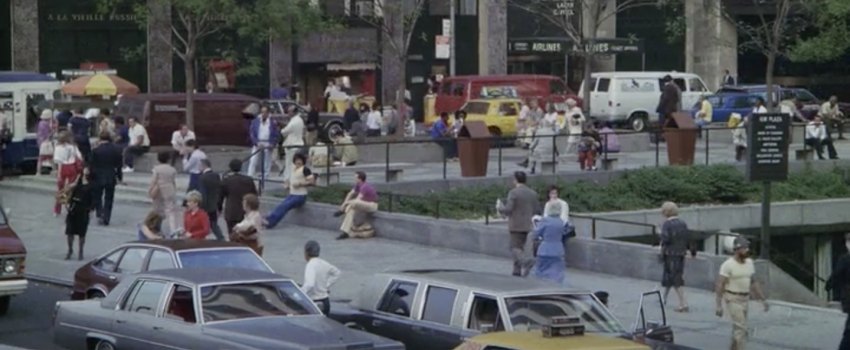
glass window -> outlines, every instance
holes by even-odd
[[[144,248],[128,248],[126,252],[121,259],[116,272],[127,274],[131,274],[141,272],[144,260],[150,249]]]
[[[500,114],[503,116],[509,117],[513,117],[518,116],[518,112],[515,104],[511,103],[502,103],[500,106]]]
[[[686,91],[685,80],[681,78],[676,78],[672,81],[679,87],[680,91]]]
[[[795,94],[798,101],[803,103],[816,102],[818,101],[817,97],[816,97],[807,90],[803,89],[798,89],[800,90],[796,90],[796,94]]]
[[[451,11],[450,10],[450,5],[449,0],[428,0],[429,12],[430,16],[449,16]]]
[[[658,90],[655,86],[655,81],[651,79],[630,79],[619,79],[619,91],[626,92],[653,92]]]
[[[748,108],[753,106],[754,104],[754,98],[752,98],[744,96],[737,96],[739,97],[734,97],[734,99],[732,103],[732,107],[735,108]]]
[[[117,250],[103,258],[97,261],[94,265],[98,268],[108,271],[114,271],[117,266],[118,262],[119,261],[124,250],[123,248]]]
[[[452,94],[455,96],[463,96],[464,94],[464,83],[453,83],[452,86]]]
[[[579,317],[586,327],[588,332],[614,333],[619,334],[625,332],[624,328],[596,298],[589,293],[585,294],[541,295],[522,297],[506,298],[506,304],[511,323],[516,331],[539,329],[544,325],[548,325],[553,317],[568,316]]]
[[[204,322],[232,320],[272,316],[287,316],[310,315],[319,314],[318,310],[307,297],[293,282],[267,282],[208,286],[201,288],[201,306]]]
[[[452,93],[452,84],[448,82],[445,81],[440,84],[440,94],[447,95],[451,95]]]
[[[467,328],[483,332],[489,328],[492,331],[504,331],[504,325],[499,310],[497,301],[492,298],[477,296],[476,295],[473,301]]]
[[[606,78],[601,78],[603,79],[599,79],[599,83],[597,88],[597,92],[608,92],[609,90],[610,83],[610,79]]]
[[[130,293],[130,297],[125,301],[123,310],[130,312],[134,312],[152,315],[155,315],[163,291],[166,283],[159,281],[138,281],[134,286],[134,290]]]
[[[148,271],[158,270],[171,269],[176,267],[173,261],[170,253],[164,250],[157,249],[152,251],[149,261],[148,266]]]
[[[40,114],[38,110],[39,104],[46,100],[45,94],[32,93],[27,95],[26,125],[26,129],[27,133],[35,133],[37,129],[38,122],[40,121]]]
[[[715,108],[719,108],[723,106],[723,102],[724,102],[723,98],[722,98],[718,96],[712,96],[707,98],[707,99],[711,105]]]
[[[562,95],[567,93],[567,88],[564,83],[564,82],[559,79],[552,79],[549,84],[550,88],[550,94],[557,95]]]
[[[456,290],[433,286],[428,288],[424,305],[421,320],[430,321],[448,325],[450,324],[457,292]]]
[[[180,285],[175,285],[172,289],[171,296],[166,308],[166,317],[169,318],[189,323],[196,323],[193,295],[191,287]]]
[[[708,91],[708,90],[699,78],[691,78],[688,80],[689,86],[689,91],[694,92],[704,92]]]
[[[259,271],[269,272],[273,272],[258,255],[248,248],[233,248],[229,249],[199,250],[182,251],[178,252],[178,258],[183,268],[208,268],[240,268]]]
[[[590,91],[596,91],[596,87],[598,79],[596,78],[591,78],[589,87],[590,89]]]
[[[410,307],[414,298],[417,286],[415,283],[398,281],[393,281],[390,285],[382,298],[378,311],[381,311],[406,317],[410,317]]]
[[[460,15],[476,16],[477,14],[478,5],[477,0],[458,0]]]
[[[488,114],[489,110],[490,104],[486,102],[469,102],[461,109],[468,114],[477,114],[484,115]]]

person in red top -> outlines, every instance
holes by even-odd
[[[197,239],[204,240],[209,234],[211,229],[208,215],[205,211],[200,209],[200,203],[202,199],[202,195],[197,191],[192,191],[187,194],[186,200],[187,202],[187,208],[184,214],[184,232],[182,238]]]

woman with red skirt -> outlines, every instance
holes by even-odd
[[[71,135],[68,131],[64,131],[58,134],[57,144],[54,150],[54,163],[57,169],[57,188],[58,190],[54,207],[54,216],[60,216],[63,198],[68,196],[65,190],[68,185],[76,183],[82,167],[83,158],[77,147],[72,143]]]

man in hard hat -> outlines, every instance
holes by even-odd
[[[765,313],[770,309],[758,281],[753,279],[755,272],[754,262],[749,256],[749,241],[742,237],[737,237],[733,243],[734,254],[721,265],[716,285],[716,315],[722,318],[724,310],[721,301],[726,300],[726,309],[733,323],[733,330],[731,350],[744,350],[747,338],[747,321],[748,307],[751,291],[755,298],[763,303]]]

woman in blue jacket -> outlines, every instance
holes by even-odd
[[[537,241],[541,241],[537,251],[537,257],[533,271],[534,276],[539,278],[553,281],[560,284],[564,283],[566,266],[565,265],[565,247],[563,241],[564,236],[567,231],[563,228],[565,224],[560,217],[561,211],[561,204],[556,202],[547,204],[546,216],[537,225],[532,234],[532,240]]]

